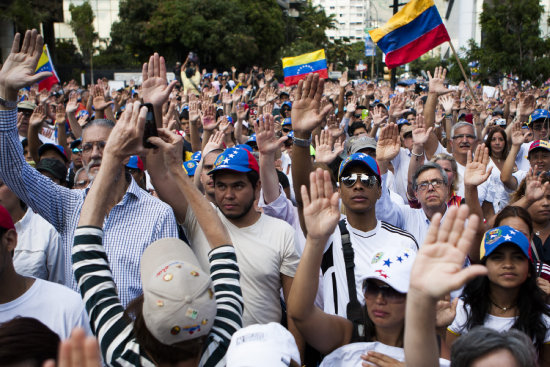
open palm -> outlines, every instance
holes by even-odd
[[[334,231],[340,217],[340,213],[338,205],[339,196],[338,193],[334,193],[329,173],[319,168],[315,171],[310,173],[310,195],[308,195],[306,187],[302,185],[301,192],[304,206],[303,213],[308,235],[308,237],[319,239],[324,239],[331,235]]]
[[[386,162],[390,161],[398,155],[400,150],[400,138],[398,132],[397,125],[392,123],[385,126],[381,129],[379,138],[376,149],[376,159],[379,161]]]
[[[324,88],[324,81],[319,79],[319,74],[310,74],[306,79],[299,82],[296,95],[296,99],[293,104],[292,109],[291,116],[293,128],[296,132],[310,132],[319,125],[330,110],[331,106],[325,106],[323,110],[320,109],[322,93]]]

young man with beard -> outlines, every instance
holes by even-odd
[[[65,258],[65,285],[78,290],[72,271],[71,254],[74,234],[87,190],[72,190],[58,185],[25,163],[16,128],[17,112],[11,102],[16,100],[19,89],[32,84],[47,76],[48,73],[35,74],[36,66],[42,51],[43,41],[37,30],[27,31],[21,49],[19,48],[20,34],[16,35],[11,52],[0,71],[0,179],[20,198],[32,209],[53,225],[60,235]],[[121,300],[124,305],[142,293],[139,269],[140,258],[146,247],[157,239],[178,236],[177,228],[173,212],[169,206],[140,189],[130,175],[123,175],[124,169],[122,165],[116,187],[111,188],[117,192],[110,215],[105,219],[105,239],[106,247]],[[90,167],[90,175],[96,174],[101,164],[103,149],[114,124],[111,120],[92,120],[84,127],[82,138],[82,160],[84,165]],[[165,74],[161,75],[161,70],[164,66],[164,61],[156,53],[144,67],[142,91],[143,98],[160,110],[163,103],[167,100],[174,83],[167,86]]]
[[[299,259],[294,246],[294,231],[291,226],[281,220],[270,217],[256,210],[254,203],[260,193],[259,170],[257,161],[248,150],[241,148],[229,148],[222,152],[215,161],[213,169],[207,172],[213,177],[214,201],[219,216],[229,232],[236,251],[241,275],[240,281],[245,307],[243,318],[243,326],[281,321],[282,313],[280,298],[280,288],[287,299]],[[160,163],[150,170],[152,182],[160,197],[173,207],[178,221],[182,226],[192,248],[202,266],[207,266],[209,246],[204,233],[197,221],[195,213],[189,207],[185,196],[177,189],[173,178],[167,174]],[[288,328],[298,340],[300,339],[291,321]],[[181,144],[176,139],[172,144]],[[163,135],[163,130],[158,131]]]
[[[347,307],[349,302],[364,304],[362,281],[371,264],[374,248],[379,248],[380,243],[408,248],[415,251],[418,247],[414,239],[409,233],[377,219],[375,206],[381,195],[380,171],[376,162],[373,158],[363,153],[355,153],[347,158],[341,163],[338,174],[339,191],[342,205],[346,215],[326,244],[322,267],[324,308],[325,312],[349,318]],[[325,81],[319,79],[319,75],[311,75],[299,82],[292,115],[294,133],[293,164],[293,182],[301,220],[303,224],[303,209],[301,193],[301,186],[309,187],[309,173],[313,170],[309,152],[309,141],[313,130],[321,123],[331,107],[320,110],[320,102]],[[344,256],[344,236],[349,236],[349,241],[354,254],[353,259],[355,283],[354,289],[349,290],[347,266]],[[358,300],[351,301],[350,296],[353,292]],[[307,236],[304,224],[302,229]]]

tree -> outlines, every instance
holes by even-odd
[[[492,76],[498,77],[504,74],[513,73],[523,79],[540,80],[545,79],[550,73],[550,63],[546,51],[550,43],[540,37],[540,20],[544,9],[538,0],[500,0],[483,2],[483,11],[480,16],[480,21],[482,32],[482,41],[480,47],[471,41],[468,53],[468,59],[480,61],[480,76],[483,81]]]
[[[84,60],[89,61],[91,75],[91,79],[93,82],[93,62],[92,57],[94,50],[94,42],[98,39],[98,35],[95,31],[93,25],[93,21],[95,17],[92,8],[87,0],[81,5],[76,6],[71,3],[69,9],[71,16],[70,26],[75,34]]]

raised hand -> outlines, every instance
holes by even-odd
[[[443,95],[452,92],[444,86],[445,77],[446,79],[447,70],[440,66],[435,68],[433,77],[428,70],[429,84],[429,92],[438,94],[437,96]]]
[[[100,111],[104,110],[112,104],[115,103],[112,101],[108,101],[108,102],[105,100],[104,91],[99,85],[95,85],[93,89],[93,103],[94,109]]]
[[[432,131],[433,126],[426,130],[424,120],[421,114],[412,124],[413,131],[412,129],[413,145],[419,145],[423,146],[427,142]]]
[[[135,102],[132,104],[128,104],[125,110],[116,124],[111,133],[104,149],[105,154],[113,157],[121,161],[132,155],[143,155],[146,151],[143,145],[143,134],[147,109],[146,107],[142,107],[140,102]]]
[[[327,239],[334,231],[337,224],[340,218],[340,213],[338,205],[339,197],[338,192],[333,192],[333,188],[328,171],[317,168],[317,170],[310,173],[310,196],[304,184],[301,188],[301,193],[304,207],[303,212],[308,238],[323,240]]]
[[[453,300],[453,302],[450,301],[450,295],[447,295],[444,300],[439,300],[436,305],[436,327],[441,328],[447,328],[454,320],[456,316],[456,309],[458,301],[458,297]]]
[[[273,79],[274,75],[274,71],[270,69],[266,69],[264,72],[265,79],[267,83],[270,83]]]
[[[406,102],[405,98],[399,95],[398,95],[394,97],[393,98],[390,103],[389,114],[391,117],[396,119],[401,117],[405,113],[409,110],[404,108]]]
[[[274,117],[270,114],[265,114],[260,117],[258,122],[254,122],[254,128],[256,135],[256,139],[259,152],[264,155],[274,155],[277,150],[281,148],[283,144],[288,138],[287,135],[277,139],[275,135],[275,130]]]
[[[216,120],[216,110],[214,105],[212,104],[208,104],[203,108],[203,112],[202,121],[203,129],[211,131],[215,129],[218,125],[217,121]]]
[[[459,288],[475,277],[487,274],[487,268],[482,265],[474,265],[464,268],[463,264],[471,246],[479,246],[474,241],[479,220],[475,215],[471,215],[465,228],[465,224],[469,210],[468,206],[464,204],[459,207],[454,206],[449,208],[443,221],[440,213],[435,214],[431,221],[424,244],[417,253],[410,276],[410,289],[430,298],[435,301]]]
[[[223,104],[229,104],[229,106],[232,102],[232,96],[225,90],[221,93],[222,99]]]
[[[512,124],[511,138],[513,147],[514,146],[520,146],[525,142],[524,138],[525,134],[521,126],[521,122],[516,122]]]
[[[549,186],[550,182],[546,182],[542,185],[542,174],[538,174],[539,167],[535,165],[534,167],[530,168],[529,172],[526,177],[526,185],[525,192],[526,198],[529,203],[533,203],[541,199]]]
[[[263,91],[259,94],[257,105],[258,103],[258,107],[262,107],[266,105],[267,101],[267,95],[265,90],[261,90]]]
[[[526,117],[530,115],[534,112],[536,105],[536,101],[534,96],[532,95],[527,95],[524,93],[520,93],[519,102],[517,109],[517,111],[518,115]]]
[[[390,123],[382,128],[380,131],[379,139],[377,143],[376,154],[376,160],[380,162],[388,162],[395,158],[399,153],[401,145],[400,140],[398,129],[396,124]]]
[[[171,93],[176,84],[176,81],[172,81],[169,85],[167,81],[165,59],[155,52],[150,58],[148,63],[144,63],[142,69],[142,80],[143,78],[141,95],[145,103],[151,103],[156,108],[160,108],[168,100]]]
[[[324,81],[319,79],[319,74],[309,74],[306,79],[299,82],[296,93],[296,99],[293,104],[291,115],[292,122],[295,133],[310,134],[313,129],[314,129],[322,123],[325,117],[332,107],[329,105],[325,106],[324,109],[320,110],[320,103],[324,86]]]
[[[200,108],[200,102],[198,101],[194,101],[189,103],[189,119],[190,123],[195,123],[199,120],[200,116],[199,110],[200,111],[199,106]]]
[[[243,89],[239,88],[232,94],[232,100],[234,104],[238,103],[241,99],[243,95]]]
[[[237,118],[240,121],[244,121],[246,118],[247,111],[245,108],[245,104],[243,103],[239,103],[236,110]]]
[[[327,118],[327,124],[328,132],[333,139],[335,139],[341,136],[345,133],[338,122],[337,117],[335,114],[329,114]]]
[[[66,110],[64,105],[63,104],[59,104],[56,107],[55,123],[64,123],[66,119]]]
[[[373,113],[372,112],[373,124],[377,127],[379,127],[387,120],[388,116],[383,112],[383,108],[379,106],[375,107]]]
[[[22,46],[19,48],[21,35],[17,33],[14,38],[11,51],[0,70],[0,97],[12,101],[16,100],[19,89],[33,84],[53,74],[50,72],[42,72],[35,74],[36,67],[43,50],[43,39],[34,28],[32,31],[28,30],[25,34]]]
[[[277,90],[274,88],[269,88],[267,91],[266,98],[268,103],[273,102],[278,96]]]
[[[354,96],[350,96],[352,97],[348,100],[348,104],[346,106],[346,112],[352,114],[356,111],[357,101],[356,97]]]
[[[343,143],[339,141],[334,144],[334,149],[333,149],[328,131],[322,130],[319,136],[317,134],[315,137],[315,143],[316,141],[315,150],[315,158],[316,162],[324,163],[329,164],[333,162],[339,154],[343,153]]]
[[[477,186],[481,184],[486,181],[489,177],[492,171],[492,167],[488,170],[486,169],[490,159],[489,155],[489,151],[485,144],[479,144],[476,148],[475,154],[472,160],[471,151],[468,152],[467,161],[464,174],[464,184],[468,186]]]
[[[165,171],[176,170],[182,169],[183,159],[183,138],[179,135],[166,129],[158,129],[158,137],[150,137],[149,142],[159,148],[153,150],[152,154],[149,154],[147,161],[147,170],[149,171],[153,165],[152,170],[157,171],[163,168]]]
[[[39,105],[39,106],[35,108],[29,120],[29,126],[41,126],[43,122],[44,122],[46,118],[46,114],[45,105]]]
[[[210,136],[209,140],[203,149],[203,153],[206,154],[214,150],[220,149],[224,149],[223,143],[224,133],[220,131],[216,131],[215,133]]]
[[[439,102],[442,106],[445,111],[445,114],[451,114],[452,112],[453,107],[454,103],[454,99],[452,95],[448,94],[449,95],[446,95],[439,97]]]
[[[348,78],[348,72],[346,71],[345,70],[342,74],[341,79],[340,77],[339,84],[340,88],[345,88],[348,84],[349,83]]]

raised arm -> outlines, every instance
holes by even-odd
[[[483,216],[483,212],[479,202],[477,187],[486,181],[490,176],[492,169],[487,170],[487,166],[489,162],[489,151],[484,144],[479,144],[476,148],[475,154],[473,160],[469,151],[464,174],[465,196],[466,203],[470,210],[470,214],[475,214],[475,218],[479,221],[475,238],[475,243],[481,243],[485,230]],[[472,262],[479,262],[480,258],[479,246],[472,246],[468,254]]]
[[[160,57],[158,53],[154,53],[150,58],[148,63],[144,63],[142,69],[142,78],[143,82],[141,86],[141,93],[144,103],[149,103],[153,104],[156,123],[158,128],[162,128],[162,107],[168,100],[170,94],[177,83],[176,79],[169,83],[168,83],[166,75],[166,66],[164,57]]]
[[[318,74],[310,74],[306,79],[299,82],[291,115],[292,123],[295,137],[292,152],[292,174],[294,190],[298,207],[302,229],[306,232],[303,216],[301,190],[302,185],[309,187],[309,174],[312,170],[312,165],[310,153],[310,147],[312,132],[315,128],[321,124],[325,117],[332,107],[328,105],[321,110],[320,107],[322,94],[324,89],[324,80],[320,80]]]
[[[410,276],[410,287],[407,295],[404,346],[407,367],[439,367],[439,354],[436,336],[436,305],[439,299],[462,286],[472,279],[487,273],[487,269],[481,265],[474,265],[463,268],[464,259],[470,248],[479,244],[474,241],[479,219],[471,216],[465,229],[464,226],[469,210],[465,204],[459,207],[452,207],[447,211],[445,220],[441,226],[441,214],[437,213],[433,217],[424,243],[418,252]]]
[[[256,140],[260,154],[259,158],[260,174],[260,178],[264,200],[265,204],[270,204],[278,198],[280,194],[278,177],[275,165],[275,155],[287,138],[288,137],[284,136],[278,139],[275,137],[274,122],[273,116],[269,114],[265,114],[260,117],[259,122],[254,123],[254,127],[256,134]]]
[[[424,115],[426,129],[434,126],[436,106],[439,102],[439,97],[452,91],[443,86],[447,71],[442,67],[436,67],[433,77],[428,70],[429,82],[429,91],[423,113]],[[438,140],[435,133],[431,133],[429,138],[425,145],[426,155],[429,157],[433,156],[438,146]]]
[[[520,150],[522,144],[524,140],[524,135],[522,131],[521,125],[520,121],[512,124],[511,131],[511,137],[512,145],[504,163],[503,167],[501,171],[500,178],[503,183],[507,188],[511,190],[515,190],[519,184],[516,179],[516,178],[512,176],[516,158]]]
[[[189,104],[189,123],[190,139],[193,153],[201,150],[201,146],[199,130],[200,114],[200,101],[191,101]]]
[[[45,105],[40,105],[35,108],[29,120],[29,125],[27,137],[28,141],[28,148],[34,162],[38,163],[40,159],[38,153],[41,143],[39,139],[39,132],[40,132],[46,117],[45,109]]]
[[[333,192],[329,172],[318,169],[310,174],[310,195],[303,185],[301,190],[304,206],[304,217],[308,233],[304,251],[296,272],[287,305],[290,318],[294,321],[298,329],[308,343],[323,354],[328,354],[333,350],[343,345],[348,344],[351,338],[353,325],[348,319],[325,313],[314,305],[318,285],[319,271],[325,245],[331,235],[334,231],[340,217],[338,205],[339,194]]]
[[[78,104],[76,92],[71,92],[66,108],[67,119],[68,119],[71,130],[76,139],[81,138],[82,134],[82,128],[77,121],[75,114],[78,108]]]
[[[433,128],[431,127],[426,130],[424,123],[424,119],[421,114],[412,125],[413,146],[411,152],[412,156],[410,160],[408,172],[407,193],[409,198],[415,198],[415,193],[412,186],[412,179],[415,173],[425,162],[425,150],[424,146],[429,139],[430,134]]]

